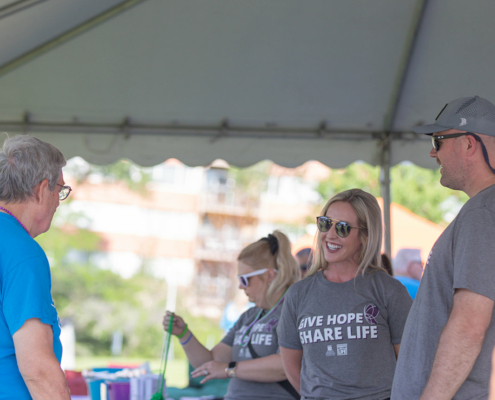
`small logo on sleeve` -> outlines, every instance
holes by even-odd
[[[466,118],[461,118],[461,122],[460,122],[459,126],[462,126],[467,125],[467,121]]]

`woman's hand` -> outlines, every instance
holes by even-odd
[[[186,326],[186,324],[183,319],[179,316],[174,314],[173,316],[172,333],[174,335],[180,335],[183,331]],[[165,331],[167,331],[168,330],[170,318],[172,314],[170,311],[167,311],[163,319],[163,326]]]
[[[200,383],[202,384],[212,379],[224,379],[228,378],[227,374],[226,374],[225,370],[228,366],[228,363],[226,363],[215,361],[211,361],[203,364],[199,367],[192,371],[191,376],[195,378],[202,376],[206,376]]]

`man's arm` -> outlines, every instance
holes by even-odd
[[[45,324],[38,319],[34,318],[27,320],[19,330],[13,335],[16,357],[19,369],[31,395],[34,400],[70,400],[70,393],[66,381],[65,376],[53,351],[53,333],[51,325]]]
[[[488,400],[495,400],[495,348],[492,353],[492,366],[490,382],[490,389],[489,396]]]
[[[486,331],[491,321],[494,304],[494,301],[484,296],[465,289],[457,289],[454,295],[454,302],[452,311],[447,323],[441,335],[429,380],[420,400],[433,400],[451,399],[468,376],[481,350]]]
[[[400,348],[400,343],[398,344],[393,344],[395,355],[397,360],[399,354]]]

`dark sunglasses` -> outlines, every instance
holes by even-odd
[[[434,151],[439,151],[441,144],[440,140],[452,138],[454,138],[467,135],[472,135],[476,137],[476,136],[469,132],[464,132],[466,133],[458,133],[447,135],[431,136],[433,148],[436,150]]]
[[[318,230],[321,232],[328,232],[331,228],[335,222],[335,228],[336,232],[339,237],[344,238],[348,237],[351,231],[351,228],[359,229],[363,229],[365,228],[352,227],[349,223],[342,221],[337,220],[324,216],[320,216],[316,218]]]
[[[442,143],[439,140],[458,137],[462,136],[467,135],[474,137],[476,141],[480,143],[484,159],[491,171],[495,174],[495,169],[490,165],[488,153],[484,144],[480,137],[478,135],[471,132],[466,132],[464,133],[459,133],[447,135],[432,136],[432,140],[433,148],[438,152]]]

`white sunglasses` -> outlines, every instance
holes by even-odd
[[[269,269],[266,268],[264,269],[258,270],[247,274],[239,275],[238,274],[238,279],[242,287],[248,287],[249,283],[249,278],[255,276],[260,275],[264,273]],[[276,274],[279,271],[275,270],[274,270]]]

